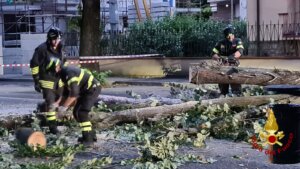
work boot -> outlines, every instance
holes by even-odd
[[[95,137],[93,133],[96,133],[92,131],[83,131],[82,133],[82,137],[79,139],[77,140],[82,144],[83,144],[84,147],[88,148],[93,147],[95,140],[94,142],[94,137]]]
[[[54,135],[59,134],[59,131],[57,127],[57,121],[55,120],[51,121],[48,121],[49,130],[51,134],[56,134]]]
[[[89,131],[92,133],[92,137],[94,142],[97,142],[97,138],[96,133],[93,129],[92,131]],[[79,137],[77,141],[80,143],[84,142],[83,141],[83,137]]]

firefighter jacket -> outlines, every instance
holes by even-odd
[[[234,38],[232,42],[226,39],[224,39],[218,42],[213,49],[213,54],[218,54],[220,56],[229,56],[233,54],[237,51],[238,51],[242,54],[241,55],[243,54],[243,49],[244,49],[242,41],[238,38]]]
[[[30,65],[31,71],[33,78],[35,81],[35,83],[40,83],[41,87],[43,88],[52,89],[56,89],[57,87],[57,83],[59,79],[58,76],[56,76],[54,72],[48,71],[46,70],[47,64],[46,66],[48,59],[49,61],[50,57],[55,57],[61,60],[62,61],[64,60],[62,48],[62,45],[59,45],[57,50],[54,50],[48,42],[45,42],[41,44],[35,49],[32,59],[30,61]]]
[[[90,89],[101,86],[100,85],[100,84],[94,77],[91,72],[85,69],[82,69],[78,67],[72,66],[63,66],[60,73],[60,77],[63,83],[65,90],[67,87],[68,91],[68,96],[73,97],[78,97],[90,91]],[[65,92],[64,90],[64,94],[65,96]]]

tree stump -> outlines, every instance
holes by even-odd
[[[36,151],[37,147],[46,148],[46,139],[45,135],[41,132],[37,131],[34,131],[30,128],[21,128],[17,129],[15,134],[16,138],[19,142],[19,143],[33,147],[34,151],[35,149]]]

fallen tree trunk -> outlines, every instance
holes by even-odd
[[[145,120],[149,119],[154,120],[163,119],[164,117],[173,116],[194,108],[200,102],[194,101],[190,101],[184,103],[173,105],[167,105],[154,107],[150,107],[137,109],[133,109],[116,112],[104,115],[95,114],[91,114],[93,119],[98,122],[97,124],[99,128],[105,128],[113,126],[116,124],[120,123],[133,122]],[[267,104],[269,103],[271,98],[276,101],[290,98],[290,95],[266,95],[264,96],[251,96],[247,97],[227,98],[217,99],[205,100],[201,101],[200,105],[204,106],[208,106],[210,104],[218,104],[222,105],[226,103],[230,106],[242,106],[240,107],[251,105],[255,105],[257,106]]]
[[[129,105],[132,107],[146,107],[160,105],[170,105],[182,103],[183,102],[179,99],[175,99],[160,97],[152,97],[144,99],[138,99],[125,97],[106,95],[101,95],[98,97],[99,101],[103,101],[105,104],[110,105],[122,104],[123,105]]]
[[[109,113],[95,112],[90,113],[90,115],[92,122],[102,129],[111,127],[119,123],[135,122],[145,120],[153,120],[155,121],[169,116],[173,116],[189,110],[194,108],[200,102],[196,101],[191,101],[172,105],[166,105],[154,107],[150,107],[134,109],[130,109],[126,110]],[[289,95],[265,95],[261,96],[238,97],[203,100],[201,102],[201,106],[207,106],[210,104],[216,104],[223,105],[226,103],[230,106],[238,106],[242,107],[244,106],[253,105],[257,106],[267,104],[269,103],[271,98],[277,101],[287,100],[292,97]],[[25,120],[19,117],[15,118],[10,117],[9,119],[4,118],[0,119],[0,127],[6,127],[4,128],[19,126],[23,123],[29,124],[27,122],[33,120],[27,115]],[[68,111],[58,118],[64,118],[68,119],[72,117],[72,113]]]
[[[259,85],[263,86],[268,85],[286,84],[295,85],[300,85],[300,72],[296,71],[292,71],[279,69],[272,69],[250,68],[237,67],[225,66],[220,66],[213,63],[215,62],[200,62],[199,64],[195,64],[191,65],[189,75],[190,82],[194,84],[244,84]]]

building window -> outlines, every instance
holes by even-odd
[[[26,15],[5,14],[4,14],[4,31],[5,35],[4,40],[20,40],[20,33],[35,32],[35,21],[33,17],[26,17]]]

